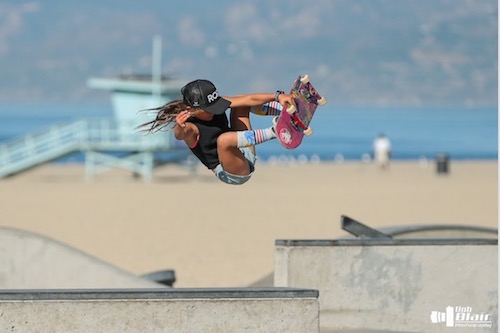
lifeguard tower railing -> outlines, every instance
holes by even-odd
[[[116,167],[129,170],[136,174],[141,175],[146,182],[152,179],[154,167],[166,162],[179,162],[186,161],[189,151],[177,142],[170,132],[163,132],[151,134],[139,133],[135,128],[135,123],[131,121],[108,119],[92,119],[90,120],[79,120],[68,123],[60,123],[22,137],[0,143],[0,177],[2,178],[17,174],[35,167],[61,158],[68,155],[80,152],[85,154],[86,179],[90,181],[96,173]],[[162,153],[162,159],[157,161],[155,157],[158,153]]]

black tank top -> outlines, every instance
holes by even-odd
[[[194,148],[190,148],[195,155],[207,168],[212,169],[216,167],[220,163],[217,152],[217,139],[219,135],[229,130],[228,120],[225,114],[214,115],[211,121],[204,121],[194,118],[189,119],[188,121],[196,125],[200,134],[198,143]]]

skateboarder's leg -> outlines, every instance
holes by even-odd
[[[281,112],[283,108],[283,106],[279,103],[275,101],[273,101],[264,104],[260,106],[256,106],[251,108],[250,111],[252,113],[263,116],[278,116]]]
[[[231,108],[230,121],[232,131],[224,133],[217,138],[217,148],[219,159],[224,170],[232,174],[239,175],[246,175],[250,173],[250,167],[248,162],[243,153],[237,145],[238,141],[237,136],[237,131],[244,131],[251,130],[251,126],[249,118],[249,108]],[[251,150],[255,156],[255,149],[253,146]]]
[[[236,108],[231,110],[231,129],[236,131],[236,135],[237,141],[236,146],[239,148],[250,147],[251,151],[255,154],[255,145],[268,141],[276,137],[271,127],[269,128],[252,130],[249,115],[250,108]]]
[[[255,145],[276,138],[274,131],[270,128],[259,130],[252,130],[249,115],[250,108],[233,108],[231,111],[231,127],[232,131],[221,134],[217,141],[217,148],[220,161],[225,171],[237,175],[245,175],[250,173],[250,167],[247,160],[240,148],[247,147],[255,157]]]

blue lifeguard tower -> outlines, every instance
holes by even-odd
[[[174,138],[171,132],[161,132],[148,135],[138,132],[137,126],[150,120],[154,115],[140,111],[162,105],[169,101],[180,97],[180,89],[187,82],[161,76],[161,39],[156,35],[153,40],[153,62],[151,75],[129,75],[116,78],[92,78],[87,81],[90,88],[110,90],[115,118],[94,120],[79,120],[65,124],[58,124],[38,132],[0,144],[0,178],[7,177],[76,152],[81,152],[85,155],[86,179],[91,180],[95,174],[113,168],[123,168],[143,177],[145,181],[151,181],[154,167],[169,162],[187,160],[188,150]]]
[[[106,130],[117,138],[116,144],[109,147],[93,147],[86,150],[86,179],[92,179],[95,173],[114,167],[127,169],[143,176],[146,181],[151,180],[154,167],[167,162],[185,159],[187,155],[187,150],[173,138],[172,133],[164,131],[150,134],[138,133],[137,126],[150,120],[155,116],[145,110],[157,107],[180,97],[180,90],[185,81],[174,80],[163,76],[157,79],[153,76],[128,75],[117,78],[92,78],[88,80],[88,85],[92,88],[110,90],[114,114],[114,127]]]
[[[105,150],[93,149],[86,151],[86,178],[91,179],[96,172],[106,170],[112,167],[121,167],[142,175],[144,179],[148,181],[152,179],[153,168],[157,165],[183,157],[187,150],[177,143],[170,132],[164,132],[145,135],[137,133],[137,126],[151,120],[152,115],[144,111],[164,104],[174,99],[180,98],[180,89],[188,82],[170,78],[162,75],[161,64],[161,37],[157,35],[153,37],[152,64],[151,75],[123,75],[117,78],[90,78],[87,83],[90,88],[110,90],[116,125],[115,132],[122,142],[129,142],[122,155],[111,154]],[[154,158],[163,155],[164,159]]]

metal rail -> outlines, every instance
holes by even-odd
[[[99,119],[95,120],[79,120],[68,123],[60,123],[22,137],[13,139],[0,144],[0,178],[8,177],[27,170],[39,165],[53,161],[65,156],[76,152],[108,154],[112,152],[149,153],[164,151],[179,150],[179,146],[175,145],[175,140],[170,133],[158,133],[147,135],[136,132],[134,122],[107,119]],[[118,166],[124,162],[118,160],[127,158],[114,158]],[[142,166],[137,169],[142,173],[149,172]],[[132,170],[136,171],[133,165]],[[132,164],[137,162],[131,161]]]

